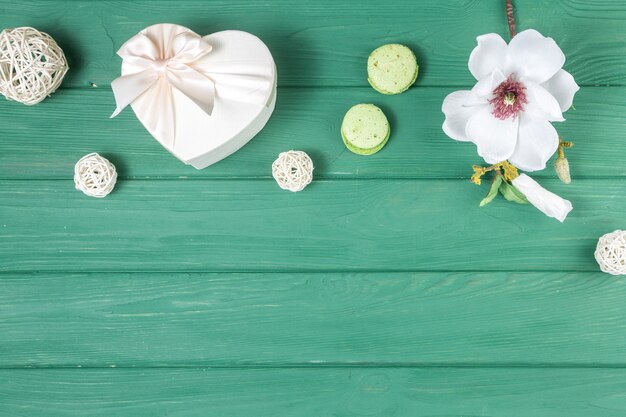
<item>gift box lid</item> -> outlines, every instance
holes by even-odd
[[[182,26],[170,24],[158,24],[145,29],[122,46],[119,53],[123,58],[122,69],[122,82],[113,85],[119,112],[120,102],[130,97],[133,90],[139,91],[143,87],[140,83],[151,84],[129,102],[138,118],[155,139],[179,159],[187,163],[193,160],[212,160],[211,154],[225,154],[224,149],[230,149],[230,154],[251,139],[264,125],[272,111],[276,88],[276,68],[270,51],[259,38],[246,32],[231,30],[218,32],[202,37]]]

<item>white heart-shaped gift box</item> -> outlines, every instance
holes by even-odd
[[[201,37],[187,28],[172,24],[158,24],[145,29],[125,43],[117,53],[123,58],[121,77],[112,82],[117,106],[114,116],[130,103],[137,117],[154,138],[180,160],[198,169],[202,169],[230,155],[248,142],[265,126],[273,111],[276,99],[276,67],[269,49],[259,38],[247,32],[228,30]]]

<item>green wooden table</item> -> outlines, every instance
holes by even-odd
[[[626,287],[622,279],[600,273],[592,255],[598,236],[626,226],[626,3],[622,0],[516,0],[518,29],[533,28],[556,39],[568,58],[565,66],[582,87],[558,132],[576,143],[569,157],[575,181],[567,187],[559,182],[550,168],[536,176],[548,188],[573,201],[575,209],[563,225],[530,207],[497,200],[487,207],[477,207],[487,188],[470,185],[471,165],[480,162],[472,145],[456,143],[442,134],[440,104],[447,93],[473,84],[466,62],[478,34],[508,31],[502,0],[397,0],[392,2],[319,0],[51,1],[0,0],[0,27],[34,26],[54,36],[66,52],[72,67],[60,91],[34,108],[0,100],[0,416],[135,416],[307,416],[406,416],[597,417],[626,415]],[[263,38],[274,54],[279,70],[278,105],[266,129],[239,153],[201,172],[176,161],[143,129],[130,110],[109,121],[114,104],[110,83],[119,73],[118,46],[142,28],[158,22],[180,23],[204,34],[226,29],[247,30]],[[367,86],[365,67],[369,51],[391,41],[408,44],[417,54],[421,73],[416,86],[400,96],[384,97]],[[359,157],[344,149],[338,130],[344,111],[359,102],[374,102],[388,114],[394,133],[385,149],[373,157]],[[105,199],[89,199],[73,188],[73,164],[86,153],[98,151],[116,164],[120,175],[116,191]],[[314,157],[316,181],[297,195],[277,188],[269,169],[279,151],[302,149]]]

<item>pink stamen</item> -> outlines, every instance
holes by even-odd
[[[525,92],[526,88],[523,84],[518,81],[513,80],[513,75],[508,75],[510,76],[493,90],[493,97],[489,101],[493,106],[492,114],[497,118],[503,120],[511,117],[515,118],[519,112],[523,111],[523,105],[528,103]]]

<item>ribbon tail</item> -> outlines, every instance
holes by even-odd
[[[175,145],[176,131],[176,118],[174,100],[172,93],[172,86],[163,80],[163,82],[159,82],[148,92],[151,96],[147,97],[146,110],[148,115],[144,120],[146,127],[155,138],[165,147],[173,150]]]
[[[143,71],[134,74],[126,75],[119,77],[111,82],[111,86],[113,91],[116,103],[116,109],[110,117],[112,118],[116,116],[125,108],[155,84],[157,77],[151,72],[147,71]]]
[[[207,114],[211,116],[215,103],[215,96],[216,94],[214,81],[192,68],[186,65],[178,69],[170,69],[167,73],[167,78],[170,84],[181,92],[202,110]]]

